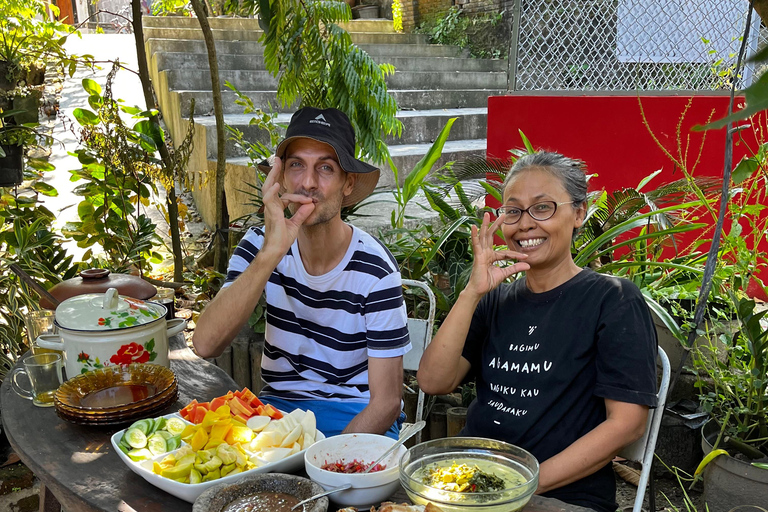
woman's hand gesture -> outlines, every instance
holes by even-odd
[[[280,194],[283,171],[282,163],[280,158],[276,157],[273,166],[262,187],[262,197],[264,206],[265,236],[262,252],[273,252],[281,257],[286,254],[297,237],[301,226],[315,209],[315,205],[312,198],[298,194]],[[284,210],[291,203],[299,204],[298,207],[290,218],[285,217]]]
[[[495,250],[493,242],[494,234],[501,226],[503,217],[499,217],[491,224],[490,215],[486,211],[479,231],[477,226],[472,226],[471,231],[474,260],[471,277],[467,285],[467,290],[481,297],[492,290],[509,277],[518,272],[527,270],[531,267],[523,261],[519,261],[511,265],[503,267],[497,266],[496,262],[502,261],[523,260],[528,256],[525,254],[509,250]]]

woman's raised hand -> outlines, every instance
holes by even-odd
[[[273,166],[262,187],[262,198],[264,206],[265,232],[265,239],[262,251],[273,250],[281,256],[286,254],[292,244],[296,240],[300,227],[314,210],[315,206],[312,198],[299,194],[280,194],[283,171],[282,160],[276,156]],[[284,210],[291,202],[300,205],[289,219],[285,217]]]
[[[490,215],[486,211],[480,228],[472,226],[471,231],[474,259],[472,273],[467,286],[468,290],[481,297],[492,290],[509,277],[518,272],[527,270],[531,267],[523,261],[519,261],[511,265],[500,267],[495,263],[501,261],[524,260],[528,255],[510,250],[495,250],[493,240],[494,234],[502,224],[502,217],[497,218],[492,224],[490,220]]]

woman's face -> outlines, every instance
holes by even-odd
[[[510,181],[504,191],[503,206],[524,209],[539,205],[530,210],[540,217],[545,216],[538,212],[546,210],[547,206],[539,204],[545,202],[558,202],[554,215],[546,220],[536,220],[527,212],[523,212],[519,221],[514,224],[502,224],[502,230],[506,242],[510,249],[528,254],[526,261],[530,265],[532,270],[553,268],[565,262],[572,261],[570,249],[574,228],[580,227],[584,221],[585,206],[576,208],[572,206],[571,198],[559,178],[543,169],[530,169],[522,172]]]

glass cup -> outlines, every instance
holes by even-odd
[[[36,341],[39,336],[45,334],[57,334],[58,329],[54,322],[55,318],[55,312],[48,310],[40,310],[38,311],[30,311],[24,315],[24,320],[27,332],[28,340],[28,344],[33,354],[48,353],[53,353],[57,354],[63,358],[63,352],[44,348],[37,345]]]
[[[54,405],[54,394],[62,382],[62,359],[60,355],[53,353],[41,353],[27,356],[22,361],[23,365],[13,369],[11,376],[11,385],[15,392],[25,398],[32,400],[34,405],[41,407],[50,407]],[[31,391],[23,388],[17,383],[18,374],[25,374],[31,385]]]
[[[171,320],[175,318],[175,306],[174,302],[175,298],[175,290],[170,288],[158,288],[156,295],[148,300],[159,303],[166,307],[167,311],[166,316],[166,320]]]

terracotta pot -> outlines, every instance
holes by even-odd
[[[75,296],[63,301],[56,309],[55,322],[60,334],[38,336],[36,343],[41,347],[64,352],[66,373],[70,377],[102,367],[135,363],[151,363],[169,367],[168,338],[184,330],[187,321],[180,319],[166,321],[166,308],[159,304],[118,295],[114,287],[103,294],[88,294]]]

